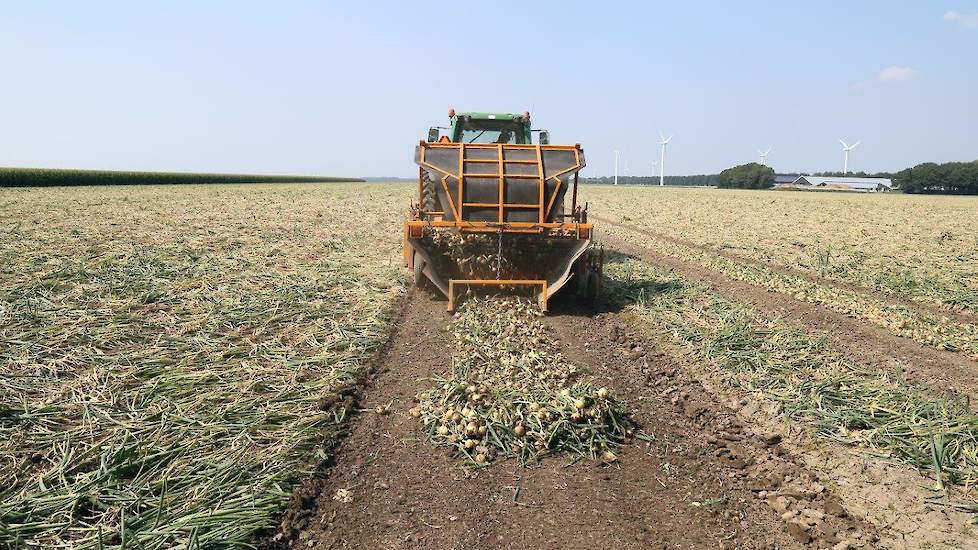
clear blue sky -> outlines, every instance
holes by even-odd
[[[725,2],[599,3],[593,2],[328,2],[317,3],[173,2],[8,2],[0,14],[0,165],[155,170],[411,176],[413,147],[430,125],[445,124],[447,107],[465,110],[533,111],[534,126],[550,129],[555,143],[582,143],[589,158],[585,175],[611,173],[613,149],[620,148],[631,175],[648,174],[659,129],[674,135],[667,160],[667,174],[708,173],[757,158],[757,148],[773,147],[768,162],[779,171],[842,169],[838,138],[863,142],[850,158],[851,170],[896,170],[921,161],[974,160],[978,155],[978,1]]]

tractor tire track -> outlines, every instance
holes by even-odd
[[[785,526],[793,536],[809,537],[822,548],[963,548],[973,542],[972,514],[929,503],[934,493],[923,486],[921,475],[913,469],[879,458],[872,458],[835,442],[821,441],[814,447],[809,431],[792,422],[786,422],[779,405],[742,388],[731,386],[726,375],[654,335],[644,321],[625,312],[603,314],[587,319],[576,317],[567,322],[559,312],[552,317],[560,334],[585,334],[583,354],[591,351],[587,345],[604,346],[619,357],[618,368],[598,371],[608,376],[607,383],[623,377],[631,381],[629,399],[659,401],[658,411],[667,412],[671,406],[685,417],[678,420],[700,428],[700,434],[721,456],[730,447],[751,458],[738,473],[749,480],[754,496],[780,514]],[[804,531],[798,523],[811,519],[813,511],[821,511],[823,522]],[[634,357],[648,359],[637,372],[631,371]],[[837,521],[833,516],[861,518],[849,523]]]
[[[558,336],[561,351],[624,398],[646,432],[654,437],[649,443],[637,439],[616,450],[621,460],[609,467],[584,460],[569,464],[568,456],[553,456],[532,467],[520,467],[516,461],[503,459],[470,475],[458,469],[458,459],[424,441],[420,421],[407,415],[416,394],[430,384],[426,378],[450,369],[452,345],[444,303],[414,291],[371,380],[361,405],[331,465],[300,491],[268,546],[274,548],[460,548],[464,547],[591,548],[610,545],[617,548],[801,548],[827,544],[840,534],[870,544],[877,538],[871,525],[839,515],[824,520],[825,532],[792,532],[776,511],[755,496],[759,481],[743,473],[749,464],[768,461],[769,451],[744,442],[728,416],[713,414],[705,399],[694,405],[662,392],[661,384],[695,387],[676,395],[691,396],[699,385],[687,379],[676,379],[674,361],[664,353],[634,354],[636,345],[608,337],[620,323],[614,313],[595,317],[593,312],[574,312],[545,319]],[[789,466],[792,475],[807,479],[812,476]],[[390,404],[389,413],[376,413],[374,408]],[[812,507],[824,504],[815,498]]]
[[[812,329],[825,336],[833,346],[866,364],[890,371],[899,365],[910,380],[921,384],[937,394],[957,397],[978,394],[978,364],[956,353],[925,347],[910,339],[898,336],[884,329],[835,311],[732,278],[718,272],[605,234],[601,240],[611,248],[639,258],[654,265],[665,267],[691,281],[703,284],[734,301],[751,307],[770,318],[780,318],[804,328]],[[973,410],[978,410],[978,403],[971,403]]]
[[[629,224],[615,221],[600,216],[590,215],[594,220],[627,231],[633,232],[676,245],[719,256],[745,266],[761,266],[779,275],[801,278],[809,282],[861,294],[884,302],[902,306],[912,310],[918,310],[939,317],[944,317],[959,323],[973,324],[978,322],[978,315],[966,312],[948,309],[930,303],[912,300],[893,293],[888,293],[875,289],[834,279],[822,278],[802,270],[782,266],[770,261],[757,259],[750,259],[728,251],[715,249],[705,245]]]

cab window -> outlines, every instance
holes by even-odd
[[[489,120],[467,120],[459,123],[461,132],[459,141],[466,143],[489,143],[520,144],[524,143],[522,129],[519,123],[511,121]]]

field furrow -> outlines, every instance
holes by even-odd
[[[925,346],[959,353],[972,360],[978,360],[978,324],[964,321],[957,321],[946,315],[933,313],[919,308],[889,301],[861,292],[781,271],[758,263],[735,260],[718,253],[707,251],[671,240],[656,238],[621,225],[609,224],[604,231],[621,239],[718,272],[728,277],[749,283],[859,319],[870,322],[899,336],[909,338]]]

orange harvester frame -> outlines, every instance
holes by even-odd
[[[596,262],[599,271],[601,258],[592,258],[589,251],[593,228],[587,221],[586,208],[578,208],[577,201],[579,171],[585,166],[581,145],[496,144],[420,141],[415,160],[419,167],[419,203],[412,206],[410,219],[404,225],[403,263],[410,269],[415,269],[416,241],[433,231],[455,231],[466,233],[539,235],[541,239],[572,240],[579,243],[573,250],[565,271],[556,284],[546,279],[449,279],[445,285],[435,274],[426,272],[431,280],[448,298],[448,311],[454,310],[456,289],[460,286],[538,286],[540,308],[546,312],[548,299],[568,280],[573,265],[584,254],[589,267]],[[496,201],[466,201],[467,186],[473,178],[478,178],[484,190],[488,177],[496,181]],[[507,202],[507,186],[515,182],[536,182],[535,201]],[[441,176],[430,180],[441,199],[442,210],[424,211],[425,173]],[[447,149],[457,149],[457,164],[453,160],[450,166],[428,160],[439,152],[455,154]],[[565,199],[567,190],[572,192],[570,213],[566,214],[563,206],[554,211],[556,201]],[[557,155],[562,159],[553,170],[544,164],[546,155]],[[520,221],[511,220],[514,211],[520,211]],[[478,221],[470,218],[476,208],[480,213]],[[525,198],[527,183],[520,183]]]

